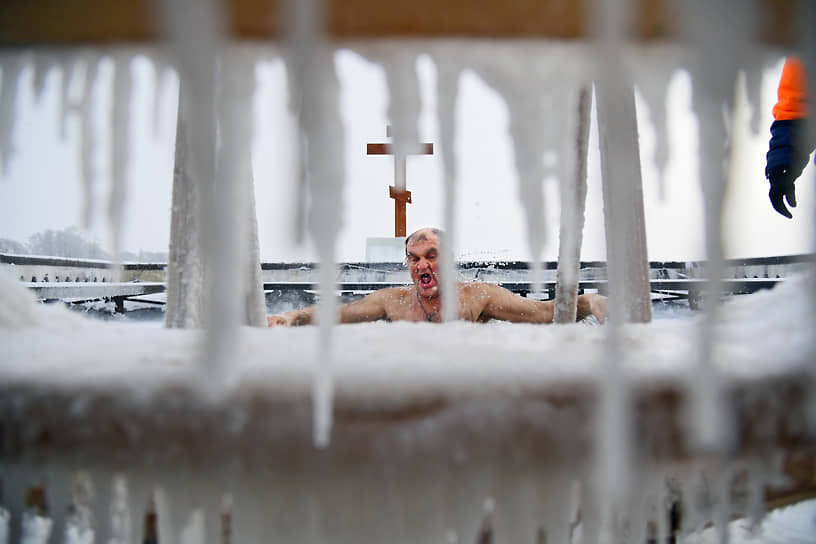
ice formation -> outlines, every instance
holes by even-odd
[[[456,107],[460,81],[461,67],[450,61],[450,56],[443,53],[434,56],[437,68],[438,115],[440,128],[440,143],[439,150],[442,160],[445,186],[444,219],[444,227],[446,234],[446,250],[441,260],[443,298],[442,303],[444,321],[456,320],[458,304],[456,289],[454,288],[455,268],[455,249],[457,245],[455,195],[459,184],[457,162],[458,155],[456,151]]]
[[[458,79],[465,65],[479,74],[506,99],[531,255],[536,268],[544,245],[544,180],[551,174],[565,188],[578,173],[572,145],[578,126],[577,92],[594,78],[606,148],[605,171],[617,178],[608,188],[609,228],[612,317],[610,327],[445,324],[378,324],[335,329],[335,245],[342,222],[344,129],[339,110],[333,46],[324,40],[319,1],[290,2],[292,31],[286,53],[293,114],[298,118],[302,180],[297,205],[321,258],[319,327],[288,331],[249,328],[263,319],[257,291],[257,225],[233,218],[254,217],[248,154],[254,132],[250,113],[255,53],[224,43],[215,2],[161,2],[170,48],[159,55],[157,74],[170,61],[181,76],[179,143],[188,157],[186,219],[172,238],[198,235],[197,245],[179,247],[181,264],[199,263],[203,269],[179,281],[188,289],[179,306],[201,297],[203,307],[178,310],[177,330],[131,330],[86,322],[53,308],[37,307],[12,279],[0,282],[0,351],[4,409],[27,417],[18,447],[42,455],[40,437],[81,448],[51,463],[49,486],[73,511],[26,512],[22,527],[8,530],[26,542],[41,542],[54,530],[70,542],[131,541],[146,505],[155,504],[162,534],[184,541],[218,533],[223,493],[234,494],[229,525],[236,540],[251,541],[271,533],[292,542],[434,541],[469,542],[483,529],[506,541],[566,541],[579,535],[584,543],[626,536],[637,542],[669,534],[668,506],[681,505],[687,532],[713,521],[722,535],[732,512],[761,518],[762,491],[783,479],[777,426],[813,440],[813,339],[803,324],[813,321],[813,277],[792,278],[779,288],[719,306],[720,220],[726,172],[728,126],[720,121],[732,103],[735,75],[744,68],[750,83],[762,61],[751,61],[749,29],[755,10],[734,10],[734,2],[687,2],[684,14],[693,48],[630,49],[621,40],[623,3],[599,2],[606,22],[594,47],[533,42],[428,44],[437,66],[441,148],[446,180],[445,225],[455,246],[455,195],[458,184],[455,121]],[[620,296],[633,281],[626,255],[633,245],[628,214],[640,179],[634,116],[634,81],[648,104],[658,135],[656,163],[664,169],[668,154],[664,104],[666,82],[677,69],[688,69],[694,81],[694,106],[700,121],[700,180],[705,194],[710,286],[707,316],[690,323],[631,325],[625,306],[649,307],[649,300]],[[418,139],[417,44],[382,43],[354,48],[384,65],[391,98],[389,109],[398,156]],[[121,224],[129,157],[130,53],[115,52],[112,179],[109,213],[115,248]],[[102,54],[90,52],[81,55],[84,72],[80,144],[87,218],[95,195],[93,93]],[[634,422],[635,404],[665,384],[693,411],[680,444],[660,433],[661,413]],[[3,55],[0,94],[0,165],[7,169],[13,150],[14,107],[23,57]],[[6,498],[20,496],[39,471],[24,463],[2,462]],[[750,451],[736,456],[738,417],[763,404]],[[581,219],[566,211],[563,247],[575,251]],[[35,57],[35,87],[63,57]],[[106,514],[89,506],[94,490],[108,497]],[[97,472],[85,478],[75,471],[86,462]],[[49,395],[42,415],[34,410],[42,395]],[[730,383],[742,396],[738,402],[726,395]],[[690,450],[693,455],[673,457],[671,448]],[[777,396],[794,390],[790,406]],[[236,282],[240,296],[222,286]],[[396,187],[406,187],[399,168]]]
[[[18,81],[24,66],[24,60],[17,55],[9,54],[0,59],[2,63],[2,81],[0,88],[0,163],[1,173],[8,169],[14,146],[13,137],[14,126],[16,114],[15,109],[18,90]]]
[[[335,256],[337,235],[342,223],[342,190],[345,178],[344,145],[344,131],[339,109],[338,83],[332,49],[326,41],[323,34],[325,15],[318,0],[291,3],[289,47],[289,62],[291,83],[303,146],[301,151],[305,168],[303,174],[308,185],[309,207],[307,218],[309,232],[316,245],[320,261],[320,304],[317,317],[320,333],[318,354],[314,361],[315,374],[313,388],[315,442],[322,447],[328,446],[332,417],[333,379],[332,363],[333,327],[336,317],[335,285],[336,281]]]

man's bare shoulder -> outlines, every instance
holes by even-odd
[[[366,296],[364,300],[367,300],[380,306],[387,310],[391,310],[396,306],[400,306],[404,304],[407,299],[411,296],[414,291],[413,286],[398,286],[379,289]]]
[[[389,287],[376,290],[369,294],[368,296],[384,300],[400,300],[410,295],[414,292],[414,286],[397,286],[395,287]]]
[[[485,298],[498,295],[503,295],[508,293],[513,294],[497,284],[477,281],[459,283],[458,288],[460,293],[460,297],[483,297]]]
[[[416,288],[412,285],[380,289],[368,296],[377,296],[377,303],[384,311],[386,319],[391,321],[412,320],[417,320],[413,312],[417,311],[413,302],[416,296]]]

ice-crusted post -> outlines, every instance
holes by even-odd
[[[114,55],[115,62],[113,88],[112,134],[110,180],[110,190],[108,198],[108,217],[113,258],[113,281],[118,282],[120,277],[120,264],[121,240],[124,208],[127,195],[127,190],[129,166],[131,90],[132,85],[131,56],[126,53],[119,53]]]
[[[167,279],[167,298],[165,316],[165,327],[170,328],[198,328],[202,326],[203,304],[203,274],[200,250],[200,238],[192,233],[199,233],[198,193],[188,165],[189,142],[185,120],[187,107],[183,101],[179,99],[175,146],[175,159],[172,190],[170,240]]]
[[[592,100],[591,85],[582,85],[579,91],[577,110],[577,123],[574,144],[575,161],[572,176],[567,169],[562,169],[560,180],[560,193],[561,211],[559,232],[560,236],[554,318],[554,323],[572,323],[576,321],[577,311],[578,283],[580,263],[580,251],[582,243],[587,187],[587,161],[590,115]]]
[[[308,228],[320,256],[320,302],[318,311],[319,339],[313,384],[314,443],[320,448],[328,445],[332,423],[333,387],[333,376],[331,367],[333,330],[336,319],[336,279],[335,250],[336,236],[341,227],[342,193],[345,171],[343,156],[344,146],[344,133],[339,109],[338,82],[335,69],[333,50],[324,40],[325,8],[321,0],[291,0],[287,3],[289,24],[288,63],[291,81],[290,90],[301,100],[293,103],[302,135],[305,174],[309,189],[310,205],[307,216]]]
[[[226,267],[219,276],[236,284],[235,292],[224,288],[225,298],[222,302],[228,304],[233,313],[232,322],[258,327],[266,327],[265,308],[261,272],[251,158],[250,154],[254,133],[251,105],[255,87],[255,67],[253,57],[235,45],[224,49],[220,64],[219,77],[220,86],[218,100],[219,108],[217,170],[219,207],[226,213],[221,225],[223,238],[218,260],[225,262]]]
[[[217,94],[217,64],[225,48],[218,5],[213,1],[180,0],[161,2],[162,19],[173,48],[172,52],[180,74],[180,102],[187,104],[181,109],[188,142],[189,160],[186,167],[192,180],[191,187],[196,192],[197,232],[203,271],[204,312],[203,321],[209,332],[202,346],[202,361],[208,379],[203,383],[210,393],[218,393],[212,388],[221,386],[228,362],[237,347],[239,324],[247,322],[242,313],[247,301],[243,290],[246,266],[243,258],[248,247],[242,238],[248,210],[245,204],[247,178],[243,155],[235,151],[235,147],[248,146],[244,118],[236,113],[235,103],[240,102],[233,87],[225,87],[226,93]],[[223,140],[217,140],[219,110],[226,117],[222,117]],[[228,66],[229,74],[245,85],[251,84]],[[245,179],[230,179],[236,175],[243,175]]]
[[[631,79],[625,75],[624,61],[608,58],[600,70],[596,83],[596,90],[603,191],[609,286],[609,320],[618,324],[630,322],[646,323],[652,319],[642,184],[634,94]],[[618,55],[625,56],[624,48],[618,47]]]
[[[200,327],[206,324],[206,295],[209,286],[206,282],[209,259],[206,253],[207,223],[212,224],[214,207],[215,155],[216,108],[215,101],[215,59],[217,55],[217,18],[212,0],[196,3],[189,0],[177,2],[166,0],[159,3],[161,18],[171,45],[170,58],[176,63],[179,74],[179,99],[171,226],[166,323],[167,327]]]
[[[445,193],[444,210],[444,219],[445,239],[441,256],[443,297],[442,304],[444,321],[451,321],[458,318],[458,294],[456,288],[457,263],[455,259],[456,237],[456,190],[458,182],[456,143],[456,106],[461,68],[455,62],[455,56],[439,51],[435,56],[437,71],[438,116],[440,129],[440,144],[443,168]]]

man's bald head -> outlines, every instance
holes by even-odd
[[[431,236],[434,236],[441,242],[443,235],[443,231],[440,229],[432,227],[424,227],[415,231],[406,237],[405,242],[405,250],[407,256],[407,250],[409,243],[422,241],[430,239]]]

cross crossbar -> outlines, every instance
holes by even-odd
[[[367,155],[394,155],[393,144],[389,143],[367,143]],[[407,153],[411,155],[434,155],[434,143],[422,143]]]

